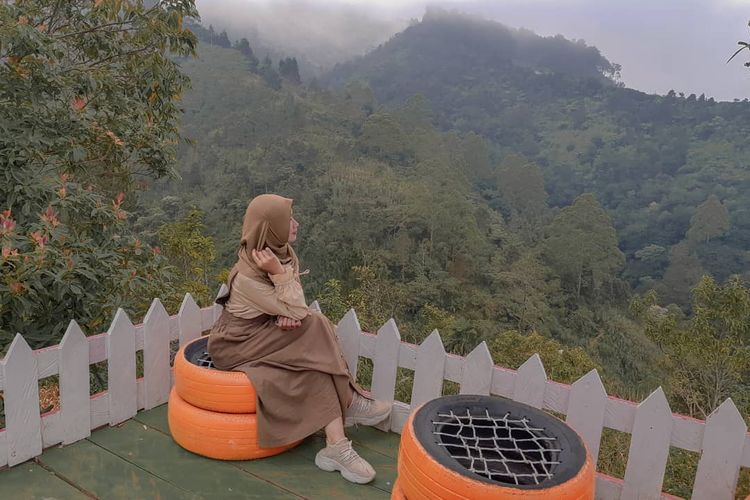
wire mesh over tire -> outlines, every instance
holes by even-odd
[[[580,437],[560,420],[532,407],[498,397],[462,395],[439,398],[426,403],[410,416],[403,429],[398,464],[398,482],[405,498],[409,500],[428,499],[481,499],[516,500],[524,498],[543,499],[593,499],[595,467]]]
[[[257,439],[257,423],[255,414],[232,414],[209,411],[191,405],[182,399],[173,387],[168,404],[168,422],[171,435],[178,444],[187,450],[202,456],[223,460],[246,460],[266,457],[279,454],[297,445],[298,443],[276,448],[260,448]]]
[[[256,413],[256,392],[245,373],[237,371],[225,371],[214,368],[207,350],[208,336],[203,336],[188,343],[180,349],[175,357],[174,366],[174,385],[180,397],[192,405],[202,409],[225,413]]]

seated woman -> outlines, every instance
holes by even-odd
[[[308,310],[299,278],[299,261],[290,244],[296,240],[298,224],[292,217],[292,200],[271,194],[255,197],[250,203],[244,217],[238,260],[228,277],[229,294],[216,300],[225,307],[209,335],[208,350],[218,369],[245,371],[257,393],[258,438],[261,447],[277,447],[298,441],[325,427],[327,446],[316,455],[315,464],[325,471],[338,470],[349,481],[364,484],[375,478],[375,470],[353,450],[344,433],[344,418],[347,425],[359,424],[372,425],[386,419],[390,413],[390,404],[369,399],[353,380],[336,339],[334,327],[324,315]]]

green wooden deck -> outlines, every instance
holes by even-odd
[[[34,460],[0,472],[0,499],[83,499],[87,498],[116,499],[240,499],[244,498],[387,499],[396,475],[396,458],[399,436],[364,427],[348,429],[347,435],[355,442],[355,449],[375,467],[378,475],[373,483],[363,486],[349,483],[338,474],[320,471],[313,463],[315,454],[324,444],[323,437],[313,436],[294,449],[277,456],[251,461],[217,461],[195,455],[179,447],[169,435],[165,405],[142,413],[118,426],[95,431],[88,439],[63,447],[52,447]]]

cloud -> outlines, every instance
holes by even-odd
[[[329,56],[322,64],[329,64],[337,58],[350,57],[383,41],[406,26],[410,17],[420,17],[428,4],[450,8],[492,19],[514,27],[525,27],[545,36],[559,34],[595,45],[610,60],[622,65],[622,78],[628,86],[648,92],[665,93],[672,88],[679,92],[702,94],[724,100],[750,97],[750,71],[741,64],[750,57],[725,64],[739,40],[750,40],[750,0],[437,0],[428,2],[419,0],[198,0],[198,7],[204,19],[218,26],[227,26],[237,33],[253,29],[276,44],[286,43],[286,50],[302,50],[316,43],[322,43],[320,52]],[[366,22],[353,22],[365,16]]]

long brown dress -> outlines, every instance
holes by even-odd
[[[210,332],[208,349],[217,368],[244,371],[256,389],[259,444],[263,447],[277,447],[300,440],[321,429],[338,417],[344,417],[353,390],[363,394],[352,378],[337,341],[334,327],[324,315],[307,310],[299,279],[298,264],[292,249],[278,234],[287,235],[291,213],[291,200],[271,195],[262,195],[251,202],[245,217],[239,260],[229,275],[230,294],[217,301],[226,307]],[[247,254],[251,248],[272,248],[285,266],[285,274],[269,276],[258,270]],[[302,321],[302,326],[292,330],[283,330],[274,323],[278,314]]]

